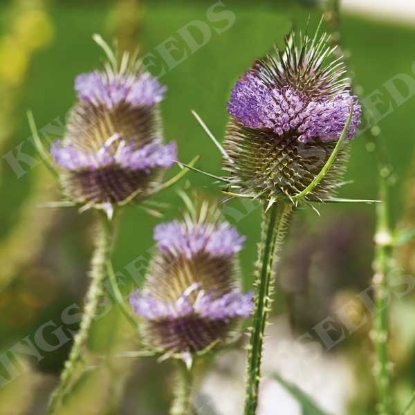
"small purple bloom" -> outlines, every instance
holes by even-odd
[[[210,224],[189,224],[188,222],[182,223],[178,221],[171,222],[157,225],[154,231],[154,237],[160,250],[168,251],[176,255],[182,255],[188,258],[197,253],[203,251],[215,256],[232,256],[241,250],[246,238],[238,233],[236,229],[232,227],[227,223],[222,223],[218,225]]]
[[[145,145],[139,149],[134,149],[131,143],[128,144],[124,141],[113,135],[98,151],[93,154],[87,154],[78,149],[70,144],[65,144],[60,141],[56,141],[51,148],[51,154],[55,161],[59,166],[68,170],[72,170],[87,169],[92,170],[107,167],[113,165],[136,171],[142,171],[150,173],[152,169],[161,168],[168,168],[172,166],[177,159],[176,148],[176,144],[172,142],[166,145],[162,144],[161,140]],[[118,143],[115,151],[111,151],[110,148],[115,141],[114,137],[117,139]]]
[[[217,319],[222,319],[224,320],[232,318],[248,317],[252,312],[254,307],[253,300],[254,293],[252,292],[242,295],[239,291],[235,289],[219,298],[213,299],[208,294],[198,299],[198,303],[195,305],[195,309],[200,316],[206,318],[214,320]]]
[[[130,303],[136,314],[147,320],[151,320],[166,319],[170,320],[182,317],[187,317],[191,316],[209,320],[222,320],[227,321],[234,318],[245,318],[249,317],[253,310],[253,291],[244,295],[238,289],[234,289],[221,297],[214,299],[209,293],[205,293],[197,284],[194,284],[184,291],[174,303],[168,304],[160,300],[155,299],[151,294],[137,290],[130,296]],[[194,300],[190,299],[189,293],[194,293]]]
[[[62,187],[67,196],[79,203],[103,209],[111,216],[115,205],[121,205],[133,199],[143,199],[155,193],[160,188],[164,171],[172,166],[177,159],[176,143],[171,142],[164,145],[159,112],[159,103],[163,98],[166,88],[147,72],[142,71],[137,61],[133,60],[127,61],[124,54],[122,68],[107,64],[105,71],[95,71],[77,76],[75,83],[75,88],[79,99],[71,111],[64,139],[53,144],[51,148],[51,154],[60,170]]]
[[[237,262],[237,254],[241,249],[245,238],[226,222],[219,222],[220,213],[215,205],[204,204],[199,210],[205,212],[196,218],[188,216],[182,221],[175,221],[156,226],[154,233],[158,249],[151,263],[143,289],[135,291],[130,297],[130,303],[136,315],[141,317],[141,325],[143,337],[148,345],[159,352],[174,355],[189,363],[194,353],[201,353],[219,343],[226,343],[233,340],[233,334],[243,319],[249,317],[253,309],[253,293],[242,294],[239,285],[239,268]]]
[[[75,81],[75,89],[80,100],[89,102],[97,106],[102,104],[109,109],[112,109],[121,103],[125,102],[134,106],[153,106],[162,100],[167,89],[166,87],[161,85],[156,78],[145,72],[136,74],[111,76],[104,72],[94,71],[89,73],[79,75]]]

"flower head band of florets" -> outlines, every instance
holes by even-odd
[[[189,365],[196,355],[202,354],[219,344],[231,341],[240,321],[249,316],[253,309],[252,293],[241,294],[239,269],[237,262],[237,254],[242,248],[245,238],[238,233],[236,229],[220,219],[219,211],[205,201],[201,206],[198,217],[186,216],[183,221],[174,221],[159,225],[155,228],[154,235],[158,250],[151,264],[144,288],[133,293],[130,298],[130,302],[136,314],[142,318],[143,337],[148,346],[157,352],[182,359]]]
[[[334,48],[328,46],[329,36],[325,34],[311,38],[305,34],[298,37],[293,33],[286,38],[284,51],[275,47],[275,52],[256,62],[235,84],[227,107],[230,116],[225,143],[225,150],[229,156],[225,161],[225,169],[230,173],[229,190],[263,199],[271,203],[281,197],[294,198],[310,186],[327,162],[344,130],[348,124],[345,138],[350,139],[355,135],[360,122],[361,109],[356,96],[352,95],[349,83],[345,76],[345,69],[342,57],[334,58]],[[313,191],[308,194],[306,200],[320,200],[329,197],[337,186],[342,172],[347,152],[342,148],[329,172]]]
[[[173,165],[177,157],[175,143],[163,144],[163,136],[159,113],[159,103],[163,99],[166,89],[152,76],[142,68],[140,61],[125,52],[119,60],[99,36],[94,39],[106,50],[108,58],[103,70],[80,75],[75,79],[75,89],[79,98],[70,113],[66,134],[62,141],[56,141],[51,148],[51,154],[59,170],[59,174],[65,194],[74,201],[85,206],[104,209],[110,217],[116,205],[122,205],[133,199],[143,199],[159,190],[164,171]]]

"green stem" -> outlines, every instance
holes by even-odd
[[[372,127],[366,131],[370,141],[373,146],[376,157],[379,180],[379,196],[380,202],[377,206],[376,217],[375,254],[373,283],[375,291],[375,316],[373,337],[376,359],[374,373],[377,391],[378,405],[377,414],[382,415],[390,415],[392,410],[392,404],[390,384],[390,366],[388,351],[389,328],[388,303],[388,291],[389,279],[392,268],[393,242],[389,208],[391,204],[389,189],[389,180],[392,174],[392,169],[390,165],[384,140],[379,127],[373,121],[371,114],[367,111],[365,112]],[[327,9],[329,13],[329,24],[334,35],[333,42],[335,46],[341,47],[340,12],[340,0],[327,0]]]
[[[378,401],[378,411],[379,415],[390,415],[391,411],[390,366],[388,351],[389,329],[388,294],[389,278],[392,270],[393,240],[390,219],[389,207],[390,205],[389,186],[387,181],[391,172],[381,154],[383,149],[378,149],[379,190],[381,202],[378,204],[376,213],[377,217],[377,222],[375,240],[375,255],[373,284],[375,288],[375,295],[376,313],[375,317],[373,338],[376,356],[376,360],[374,372],[377,389]],[[380,145],[379,141],[382,137],[377,137],[377,146]]]
[[[193,375],[193,366],[189,368],[182,362],[179,362],[179,367],[176,386],[175,395],[170,412],[170,415],[195,415],[194,408],[192,403]]]
[[[67,390],[74,372],[82,358],[82,353],[88,342],[93,321],[99,305],[99,300],[103,293],[103,283],[107,274],[107,262],[110,255],[113,236],[113,231],[111,223],[102,212],[99,223],[99,230],[96,237],[96,248],[92,259],[91,266],[90,276],[92,280],[88,291],[85,300],[84,312],[79,331],[75,336],[73,345],[68,359],[63,370],[58,387],[51,398],[48,410],[48,414],[54,414],[63,397]]]
[[[258,391],[261,374],[261,365],[264,333],[268,315],[271,305],[272,300],[270,291],[273,286],[273,271],[278,264],[280,250],[286,234],[288,222],[293,210],[293,204],[283,200],[275,203],[268,211],[263,212],[262,238],[259,250],[259,260],[257,270],[255,304],[255,308],[249,348],[247,385],[244,415],[255,415],[258,402]]]
[[[345,59],[344,53],[342,49],[341,28],[341,19],[340,0],[327,0],[325,5],[327,13],[326,15],[326,19],[330,28],[331,34],[331,43],[333,47],[336,47],[335,54],[337,57],[342,56],[343,59]]]

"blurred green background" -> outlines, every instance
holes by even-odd
[[[31,157],[18,168],[15,159],[17,150],[36,158],[26,117],[26,109],[32,109],[39,128],[46,126],[45,141],[61,137],[65,115],[75,100],[73,82],[75,75],[97,68],[104,57],[92,39],[93,33],[101,33],[107,40],[117,35],[121,45],[128,48],[139,47],[142,54],[153,53],[156,58],[149,70],[155,74],[167,67],[156,47],[172,36],[178,49],[172,53],[177,61],[187,53],[187,58],[159,78],[168,88],[167,98],[162,104],[166,139],[177,140],[180,160],[187,162],[199,153],[199,168],[219,175],[221,171],[221,156],[189,111],[196,110],[219,139],[223,138],[227,118],[226,105],[233,83],[255,59],[268,51],[274,43],[281,44],[290,27],[304,28],[309,18],[312,31],[322,16],[322,8],[310,1],[225,1],[217,10],[228,10],[235,22],[227,29],[226,21],[210,22],[206,14],[215,1],[146,0],[80,1],[2,0],[0,6],[0,152],[2,156],[0,170],[0,331],[0,379],[5,386],[0,389],[0,414],[41,414],[70,348],[69,330],[76,330],[76,322],[64,326],[60,334],[55,331],[62,323],[62,311],[72,304],[80,305],[88,283],[87,273],[95,217],[89,212],[80,215],[72,209],[39,208],[42,203],[60,200],[60,192],[49,172]],[[373,252],[374,206],[337,204],[320,207],[321,217],[308,208],[300,212],[294,224],[286,258],[286,275],[282,285],[287,295],[279,294],[275,303],[275,313],[288,313],[299,333],[306,331],[328,313],[341,292],[356,293],[370,284]],[[415,29],[343,14],[342,32],[345,49],[350,53],[350,65],[357,93],[363,98],[378,89],[383,94],[380,112],[385,112],[391,104],[393,111],[380,122],[395,171],[396,184],[392,187],[394,223],[411,226],[415,181],[414,176],[415,97],[398,106],[382,84],[397,74],[414,75],[411,68],[415,59]],[[171,373],[167,363],[161,368],[153,359],[133,361],[113,355],[124,350],[135,350],[134,334],[114,306],[109,312],[103,303],[102,313],[107,315],[94,323],[94,334],[86,355],[88,370],[80,374],[61,414],[166,414],[170,395]],[[132,260],[138,266],[148,261],[152,240],[152,228],[161,221],[135,206],[124,211],[114,257],[115,269],[131,280]],[[345,180],[354,181],[341,189],[341,197],[374,199],[377,195],[375,159],[362,135],[353,141],[351,155]],[[235,199],[227,204],[227,217],[248,239],[241,261],[246,290],[251,286],[259,232],[259,209]],[[398,363],[394,385],[399,402],[404,402],[414,385],[415,375],[415,324],[406,324],[404,341],[400,337],[400,311],[397,307],[396,327]],[[178,32],[185,24],[199,19],[209,25],[211,39],[194,54]],[[220,196],[220,187],[209,178],[192,172],[177,186],[188,190],[197,189],[214,196]],[[352,405],[351,414],[373,413],[369,367],[359,380],[369,384]],[[364,336],[367,327],[338,347],[346,353],[359,349],[361,361],[370,360],[371,348]],[[169,204],[162,210],[166,219],[176,217],[184,206],[175,188],[157,197],[157,201]],[[36,357],[30,344],[40,326],[52,322],[44,331],[46,341],[53,345],[65,344]],[[322,259],[311,273],[309,263],[314,253],[306,248],[314,243]],[[414,250],[400,252],[401,266],[410,268]],[[16,344],[20,345],[20,360],[10,356],[8,350]],[[338,251],[329,251],[343,234],[344,240]],[[414,295],[404,300],[407,308],[414,308]],[[407,86],[398,84],[402,94],[406,96]],[[290,285],[290,276],[302,280]],[[294,264],[304,261],[300,272]]]

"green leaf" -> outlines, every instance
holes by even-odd
[[[168,189],[169,188],[175,184],[190,171],[191,168],[197,163],[200,158],[200,156],[195,156],[186,167],[183,166],[181,171],[176,175],[172,178],[166,182],[160,187],[159,191]]]
[[[215,179],[219,181],[226,182],[228,183],[229,181],[228,179],[221,177],[215,175],[196,168],[190,165],[191,164],[186,164],[178,161],[176,163],[180,166],[182,166],[188,169],[204,175]]]
[[[305,189],[293,197],[293,201],[299,202],[303,200],[307,195],[311,193],[318,184],[323,180],[327,173],[330,169],[335,161],[338,154],[344,141],[352,119],[353,111],[353,105],[350,110],[348,118],[341,134],[332,153],[318,175],[314,179]]]
[[[282,386],[300,403],[303,411],[303,415],[332,415],[320,409],[311,397],[309,396],[295,385],[285,380],[275,373],[273,373],[272,378],[278,382]]]
[[[35,147],[35,148],[39,155],[43,163],[48,170],[59,180],[59,177],[57,172],[54,167],[50,162],[50,155],[44,146],[40,138],[34,118],[32,111],[27,111],[27,116]]]
[[[223,147],[213,134],[206,124],[204,122],[200,116],[195,112],[197,111],[192,110],[191,112],[198,122],[200,124],[211,140],[219,150],[224,157],[230,162],[232,162],[232,160]]]

